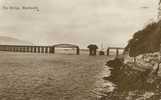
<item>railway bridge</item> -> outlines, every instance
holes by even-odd
[[[111,55],[110,54],[111,49],[112,50],[115,50],[116,52],[116,56],[118,56],[119,55],[121,50],[125,51],[124,50],[124,48],[120,47],[108,47],[107,50],[107,56]]]
[[[55,44],[57,45],[47,46],[40,46],[26,45],[0,45],[0,51],[16,52],[23,52],[38,53],[50,53],[54,54],[55,52],[55,48],[76,48],[76,54],[79,55],[80,53],[79,46],[71,44]]]

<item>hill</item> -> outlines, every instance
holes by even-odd
[[[159,22],[155,22],[148,24],[144,29],[137,31],[139,32],[134,33],[133,38],[129,40],[129,42],[127,46],[126,47],[126,52],[128,49],[129,53],[129,54],[131,57],[135,57],[141,54],[147,53],[151,53],[156,52],[160,50],[161,38],[161,21],[157,21]]]
[[[15,38],[6,36],[0,36],[0,45],[34,45],[30,42],[26,41]]]

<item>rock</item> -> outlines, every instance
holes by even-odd
[[[158,89],[161,88],[161,79],[158,79],[157,76],[152,74],[153,69],[146,69],[143,71],[137,70],[127,64],[124,64],[122,60],[117,58],[116,59],[109,61],[106,65],[110,66],[112,68],[111,71],[111,76],[109,77],[105,77],[102,79],[107,80],[108,80],[112,82],[117,86],[115,90],[110,94],[108,92],[107,96],[103,97],[99,100],[113,100],[114,97],[117,100],[126,100],[128,98],[132,98],[132,100],[136,100],[137,97],[138,99],[141,94],[143,98],[148,91],[148,93],[152,93],[156,94],[161,92],[161,90]],[[130,92],[134,92],[132,91],[136,91],[134,95],[133,93],[134,96],[129,96]],[[155,96],[157,95],[153,95],[148,98],[159,98]],[[131,65],[134,66],[136,65]],[[158,90],[157,92],[155,91]]]

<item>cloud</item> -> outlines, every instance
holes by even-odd
[[[99,44],[102,40],[105,44],[112,45],[125,45],[132,34],[136,31],[144,26],[144,24],[152,18],[155,18],[157,14],[157,0],[116,0],[44,0],[2,0],[0,6],[8,5],[23,6],[38,6],[41,12],[29,11],[20,10],[18,11],[13,11],[0,10],[0,35],[4,35],[16,37],[27,40],[31,41],[38,44],[46,44],[58,42],[71,42],[79,44],[85,47],[89,43],[93,42]],[[150,7],[147,9],[140,9],[144,5]]]

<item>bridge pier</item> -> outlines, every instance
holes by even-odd
[[[52,47],[49,48],[49,53],[52,53]]]
[[[55,47],[49,47],[49,53],[50,53],[54,54],[55,52]]]
[[[116,47],[109,47],[107,50],[107,56],[111,55],[110,54],[110,50],[115,50],[116,52],[116,57],[120,56],[119,55],[119,50],[124,50],[124,48]]]
[[[55,51],[55,47],[51,48],[53,49],[52,52],[54,55]]]
[[[14,45],[13,48],[13,52],[16,52],[16,49]]]
[[[33,53],[33,46],[29,46],[29,52],[32,53]]]
[[[21,52],[23,52],[23,46],[21,46]]]
[[[22,52],[25,52],[25,48],[26,47],[22,46]]]
[[[38,49],[36,48],[38,47],[34,46],[33,51],[34,53],[38,52],[36,50]]]
[[[23,52],[24,52],[28,51],[25,49],[27,49],[24,45],[23,48]]]
[[[76,49],[76,54],[79,55],[80,54],[80,50],[78,46]]]
[[[9,51],[12,52],[13,52],[13,51],[12,47],[9,47]]]
[[[1,45],[0,50],[3,51],[3,47]]]
[[[6,44],[4,47],[4,51],[8,51],[8,46]]]
[[[119,54],[119,49],[117,47],[116,52],[116,56],[120,55]]]
[[[22,47],[20,46],[21,47],[17,47],[19,48],[18,51],[21,52],[22,52]]]
[[[19,47],[19,52],[22,52],[21,47]]]
[[[13,52],[16,52],[16,50],[14,46],[13,47]]]
[[[28,45],[26,49],[27,51],[25,52],[30,52],[30,49]]]
[[[3,46],[2,49],[2,51],[5,51],[5,46]]]
[[[44,48],[45,47],[41,46],[41,53],[44,53]]]
[[[8,45],[8,51],[10,51],[10,47]]]
[[[15,45],[15,52],[18,52],[18,49]]]
[[[110,49],[108,47],[107,51],[107,55],[108,57],[110,53]]]
[[[4,51],[4,46],[0,49],[3,51]]]
[[[48,53],[48,47],[45,47],[45,53]]]
[[[20,51],[21,53],[21,47],[18,46],[17,48],[19,53]]]
[[[16,46],[15,49],[16,47],[16,52],[19,52],[19,47]]]
[[[13,51],[13,47],[11,45],[10,50],[12,53]]]
[[[38,46],[37,49],[38,49],[38,53],[40,53],[41,49],[40,51],[40,46]]]

